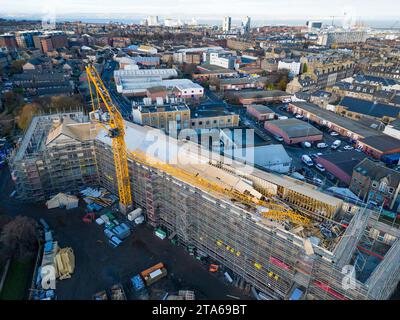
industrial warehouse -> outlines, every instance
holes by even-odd
[[[388,299],[395,289],[400,275],[399,256],[399,231],[379,221],[378,213],[320,192],[314,186],[288,177],[262,171],[202,149],[199,145],[186,141],[180,141],[164,134],[159,130],[124,121],[128,161],[130,193],[135,208],[141,208],[145,213],[147,223],[154,227],[163,229],[183,246],[193,246],[212,257],[256,289],[278,299],[288,299],[295,289],[302,290],[305,299]],[[27,201],[44,201],[61,192],[76,194],[86,186],[101,186],[115,194],[120,194],[111,139],[105,130],[82,112],[75,112],[34,117],[20,145],[9,158],[18,198]],[[382,258],[371,266],[363,252],[371,250],[378,248]],[[345,271],[347,265],[355,265],[355,280]],[[182,158],[182,153],[187,161],[171,161],[175,158]],[[154,158],[148,156],[155,149],[159,150]],[[157,144],[153,140],[155,133],[158,137]]]

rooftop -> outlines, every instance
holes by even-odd
[[[283,91],[279,90],[251,90],[249,91],[245,91],[235,92],[234,95],[240,97],[244,99],[261,98],[286,97],[291,95]]]
[[[399,150],[400,148],[400,140],[397,139],[385,134],[378,134],[361,139],[361,142],[377,150],[384,152],[389,152],[393,150]]]
[[[287,134],[289,138],[303,137],[308,136],[318,135],[322,135],[322,132],[313,126],[301,120],[290,118],[291,119],[280,120],[276,120],[268,121],[267,124],[276,126]]]
[[[299,101],[295,102],[291,102],[291,104],[304,110],[314,115],[323,120],[333,123],[338,126],[355,133],[362,137],[366,137],[376,135],[378,131],[362,124],[361,123],[339,115],[333,112],[321,108],[317,105],[312,103]]]
[[[325,154],[318,157],[322,159],[323,159],[331,163],[332,163],[350,176],[352,175],[353,168],[361,161],[368,157],[363,153],[362,153],[352,150],[348,151],[342,152],[331,152],[333,153]]]
[[[394,118],[398,117],[400,110],[399,108],[391,105],[364,100],[359,99],[350,97],[344,97],[338,105],[345,107],[349,111],[353,112],[367,115],[375,117],[380,118],[387,116]]]
[[[267,106],[259,104],[250,104],[252,105],[248,105],[250,106],[260,113],[262,114],[265,113],[274,113],[274,111],[270,108]]]
[[[354,169],[358,173],[369,177],[373,180],[379,181],[385,177],[388,179],[388,185],[396,187],[400,184],[400,172],[390,169],[385,166],[370,160],[370,159],[366,158],[357,165]]]

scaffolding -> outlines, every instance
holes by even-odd
[[[238,279],[252,285],[258,290],[280,299],[287,299],[294,288],[302,288],[305,299],[388,299],[400,277],[399,249],[398,231],[388,228],[395,240],[384,258],[365,283],[355,280],[355,286],[350,288],[342,285],[347,275],[342,272],[342,267],[350,262],[358,245],[370,228],[381,228],[381,222],[372,220],[370,213],[362,208],[355,208],[353,217],[347,229],[331,246],[311,244],[312,252],[306,249],[305,242],[310,235],[285,228],[281,222],[266,218],[246,202],[233,201],[231,193],[210,187],[210,183],[196,176],[143,161],[140,157],[130,154],[128,161],[132,197],[136,207],[142,208],[150,225],[164,229],[182,245],[195,247],[220,263]],[[20,198],[37,201],[49,197],[52,193],[71,191],[87,185],[100,185],[117,194],[118,188],[111,145],[97,139],[82,141],[44,148],[43,141],[51,127],[51,119],[42,118],[32,122],[22,146],[14,158],[12,166],[16,180],[17,193]],[[324,207],[316,201],[296,207],[294,198],[284,202],[287,191],[281,185],[275,197],[283,196],[283,205],[289,203],[312,220],[312,227],[318,232],[318,228],[325,220],[334,225],[333,214],[312,213],[313,206]],[[255,185],[259,191],[268,194],[260,178],[255,177]],[[81,167],[91,167],[91,173],[85,178]],[[336,207],[327,205],[326,209],[339,216]],[[83,152],[83,159],[77,155]]]

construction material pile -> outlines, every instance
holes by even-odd
[[[123,288],[121,284],[114,284],[110,289],[111,296],[111,300],[127,300],[124,289]]]
[[[58,194],[50,199],[46,202],[46,205],[48,209],[59,208],[64,208],[68,210],[70,209],[77,208],[79,203],[79,199],[76,196],[70,195],[63,193],[58,193]]]
[[[55,257],[55,261],[57,273],[57,277],[61,280],[71,278],[71,274],[74,272],[75,266],[75,259],[74,254],[72,248],[66,247],[68,248],[63,248],[59,250]]]
[[[104,188],[94,188],[88,187],[81,191],[80,193],[83,198],[83,199],[87,205],[88,210],[93,211],[100,211],[103,207],[107,207],[110,206],[118,200],[118,198],[109,192]]]
[[[179,290],[178,295],[168,295],[166,298],[166,300],[195,300],[195,296],[194,291],[186,290]]]

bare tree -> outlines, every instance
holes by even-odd
[[[35,254],[35,247],[37,242],[38,236],[38,230],[36,221],[34,219],[24,216],[17,216],[17,217],[5,225],[2,230],[0,236],[0,242],[2,248],[9,257],[13,256],[18,259],[30,257]]]

